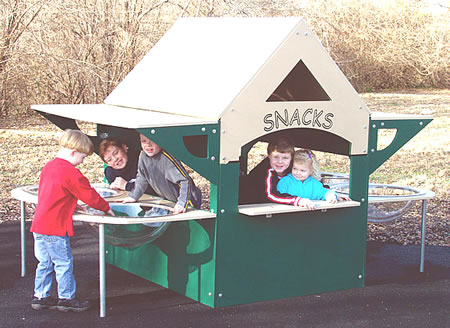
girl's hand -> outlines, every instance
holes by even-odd
[[[127,197],[123,199],[122,202],[123,203],[127,203],[136,202],[136,201],[135,199],[130,197]]]
[[[325,195],[325,199],[328,203],[335,204],[337,203],[337,197],[335,193],[333,192],[329,192]]]
[[[121,177],[118,177],[111,183],[110,188],[112,189],[121,190],[125,190],[126,188],[126,184],[129,183],[125,179]]]
[[[177,205],[174,206],[173,211],[174,214],[177,214],[186,212],[186,208],[183,207],[177,204]]]
[[[337,203],[337,199],[334,197],[329,197],[331,198],[326,201],[331,204],[336,204]]]
[[[299,206],[302,206],[308,208],[310,210],[314,210],[316,208],[314,204],[311,200],[306,198],[302,198],[299,202]]]

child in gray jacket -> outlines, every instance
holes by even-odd
[[[202,196],[200,189],[196,187],[193,181],[179,160],[176,159],[147,137],[141,134],[140,139],[143,152],[139,155],[138,170],[134,189],[123,201],[123,203],[134,202],[138,200],[144,193],[148,186],[152,187],[155,192],[160,196],[166,199],[176,202],[173,212],[175,214],[184,213],[189,205],[200,209]]]

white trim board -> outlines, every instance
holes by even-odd
[[[304,207],[272,203],[265,203],[261,204],[257,204],[239,205],[239,213],[249,216],[256,216],[278,214],[284,213],[303,212],[309,212],[310,210]],[[360,206],[360,203],[355,201],[340,201],[336,204],[331,204],[325,201],[316,200],[312,202],[316,205],[316,209],[313,211],[323,211],[336,208],[340,208],[353,207]]]
[[[178,214],[164,216],[158,217],[123,217],[115,216],[117,217],[84,214],[76,213],[72,216],[74,221],[80,221],[90,223],[119,224],[117,225],[138,224],[147,223],[166,222],[185,221],[189,220],[212,219],[216,218],[215,214],[208,211],[202,210],[190,210],[186,212]]]

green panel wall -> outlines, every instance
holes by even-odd
[[[270,219],[264,216],[250,217],[239,214],[236,210],[237,194],[229,190],[238,190],[239,163],[231,163],[220,167],[218,194],[216,256],[216,307],[247,303],[363,286],[364,272],[367,214],[362,207],[334,209],[325,212],[317,211],[273,215]]]
[[[217,306],[222,306],[281,298],[363,286],[364,275],[366,223],[365,214],[358,208],[328,210],[326,213],[320,211],[273,215],[272,218],[258,217],[249,217],[241,215],[228,215],[225,223],[220,225],[217,244],[216,294]]]
[[[208,125],[199,125],[175,127],[162,127],[151,129],[136,129],[139,133],[143,134],[163,148],[182,162],[190,167],[211,182],[216,182],[219,163],[219,157],[220,137],[218,132],[220,128],[218,124],[210,124]],[[193,137],[202,137],[203,135],[204,139],[200,139],[197,145],[193,144],[192,151],[203,154],[201,156],[193,155],[185,145],[185,141],[182,137]]]
[[[143,278],[175,291],[188,297],[210,306],[214,306],[215,254],[215,220],[207,220],[172,222],[167,231],[160,237],[156,241],[132,248],[125,248],[106,244],[106,258],[107,262]]]

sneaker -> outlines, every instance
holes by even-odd
[[[31,306],[34,310],[51,309],[55,309],[57,305],[57,302],[55,298],[49,297],[43,298],[33,297],[31,304]]]
[[[66,299],[59,299],[57,304],[57,308],[59,311],[66,312],[70,311],[77,312],[81,312],[86,311],[89,307],[89,302],[76,299],[70,299],[72,300]]]

